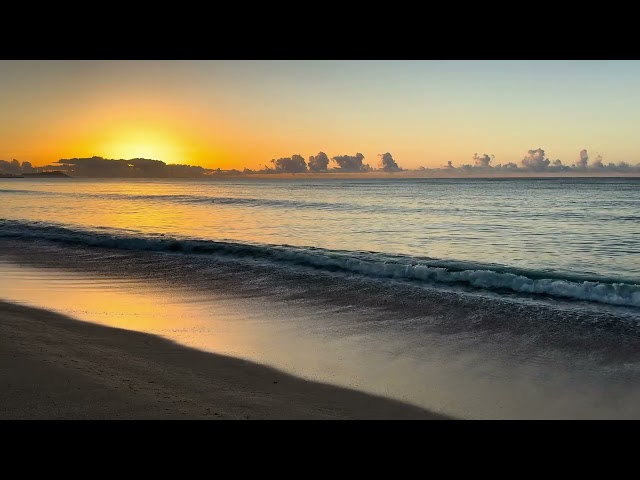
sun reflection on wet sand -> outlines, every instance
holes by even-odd
[[[176,289],[167,289],[165,285],[66,272],[60,270],[35,268],[0,261],[3,282],[2,297],[6,300],[56,311],[78,319],[115,327],[155,334],[194,348],[230,355],[273,366],[307,379],[332,383],[392,397],[420,405],[428,402],[432,408],[445,407],[446,401],[433,398],[426,384],[441,374],[436,369],[413,368],[425,358],[398,357],[393,338],[385,338],[386,346],[376,353],[370,342],[372,336],[365,332],[349,332],[349,327],[332,324],[326,320],[332,317],[339,322],[334,312],[314,311],[288,304],[279,306],[275,301],[267,307],[262,300],[242,299],[221,295],[205,294]],[[400,373],[406,371],[420,372],[420,378]],[[402,348],[401,339],[397,339],[398,348]]]
[[[0,260],[1,296],[3,300],[54,310],[78,319],[115,327],[155,334],[187,346],[246,359],[275,367],[303,378],[344,386],[401,400],[457,417],[486,418],[636,418],[640,392],[621,377],[605,375],[592,364],[568,364],[562,354],[550,352],[526,362],[507,364],[496,357],[503,344],[482,349],[472,339],[461,336],[432,335],[415,338],[404,333],[377,327],[387,321],[383,313],[361,307],[355,312],[348,308],[312,307],[304,302],[286,302],[273,298],[236,296],[210,290],[205,293],[171,286],[161,281],[145,281],[49,268],[38,268]],[[610,398],[612,384],[620,393],[619,398]]]

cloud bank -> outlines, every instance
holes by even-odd
[[[309,157],[308,164],[301,155],[294,155],[271,160],[272,166],[265,165],[263,169],[255,170],[246,168],[242,171],[247,174],[302,173],[309,173],[332,172],[337,173],[342,172],[355,173],[372,172],[376,171],[385,172],[397,172],[403,170],[396,162],[393,158],[392,154],[388,152],[377,155],[380,159],[379,164],[379,168],[375,169],[364,162],[365,157],[361,152],[354,155],[343,155],[335,156],[330,160],[328,155],[321,150],[317,155]],[[332,160],[333,166],[329,167]]]
[[[374,169],[364,162],[365,156],[359,152],[354,155],[340,155],[330,158],[325,152],[321,151],[314,156],[310,156],[307,163],[301,154],[273,159],[261,169],[255,170],[247,168],[236,170],[207,169],[202,167],[180,164],[168,164],[159,160],[140,158],[128,159],[107,159],[100,157],[61,159],[56,163],[42,167],[35,167],[28,161],[20,162],[16,160],[0,160],[0,174],[19,174],[58,170],[71,176],[86,177],[139,178],[194,178],[210,176],[254,174],[341,173],[388,172],[410,171],[400,167],[390,152],[378,154],[378,168]],[[544,148],[529,149],[519,163],[512,162],[496,163],[494,155],[476,153],[471,157],[472,163],[456,166],[450,159],[444,166],[437,168],[421,167],[415,170],[428,175],[465,176],[477,174],[486,175],[496,174],[560,172],[564,173],[597,174],[608,173],[631,174],[640,174],[640,163],[632,165],[627,162],[605,163],[602,155],[597,154],[591,163],[587,149],[579,150],[576,161],[571,165],[565,164],[559,159],[551,160],[547,155]]]
[[[602,173],[606,172],[629,173],[640,173],[640,163],[633,166],[626,162],[612,163],[605,164],[601,155],[597,155],[596,160],[589,165],[589,155],[587,149],[582,149],[578,154],[578,159],[574,165],[566,165],[559,159],[552,160],[548,158],[544,149],[538,148],[528,150],[520,162],[520,166],[514,162],[492,165],[495,156],[486,154],[480,155],[474,154],[472,158],[474,164],[464,164],[458,167],[454,166],[452,161],[448,161],[446,166],[436,169],[420,168],[424,171],[441,172],[480,173],[487,174],[505,172],[519,172],[523,173],[544,172],[561,172]]]

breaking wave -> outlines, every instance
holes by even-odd
[[[0,219],[0,238],[47,241],[74,245],[145,251],[153,251],[209,255],[248,259],[351,274],[380,279],[391,279],[429,284],[441,284],[460,285],[481,289],[526,294],[535,294],[558,298],[577,300],[632,307],[640,307],[640,285],[614,279],[588,278],[493,265],[371,252],[334,250],[313,247],[255,244],[187,238],[173,238],[161,235],[96,232],[40,222],[26,222]]]

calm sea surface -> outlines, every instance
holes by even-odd
[[[176,237],[321,248],[333,250],[366,251],[450,260],[498,264],[542,271],[626,279],[640,282],[640,178],[614,179],[504,179],[294,180],[250,180],[228,181],[180,180],[48,180],[0,179],[0,218],[30,222],[43,222],[104,233],[154,235],[162,234]]]

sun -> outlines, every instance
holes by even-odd
[[[105,158],[118,159],[146,158],[164,161],[166,163],[188,163],[184,157],[184,151],[179,142],[170,135],[165,132],[142,130],[129,130],[122,131],[110,136],[97,146],[98,155]]]
[[[107,158],[121,159],[145,158],[150,159],[161,160],[167,163],[181,163],[181,159],[176,157],[176,148],[172,146],[159,144],[155,142],[148,143],[136,141],[133,142],[124,141],[120,142],[115,142],[103,150],[103,156]]]

